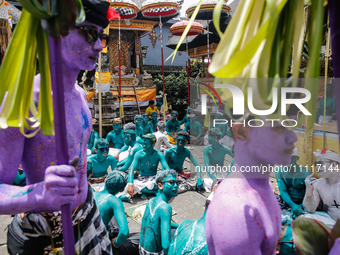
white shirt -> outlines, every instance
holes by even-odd
[[[156,136],[157,140],[154,147],[155,150],[160,150],[162,144],[164,143],[168,148],[172,148],[173,147],[169,142],[165,135],[159,131],[152,133]]]

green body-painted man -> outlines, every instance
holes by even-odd
[[[177,146],[173,148],[167,150],[165,154],[165,158],[170,168],[175,170],[180,174],[184,174],[183,169],[184,159],[189,158],[192,163],[197,167],[200,168],[199,164],[198,163],[193,156],[189,149],[185,148],[185,146],[187,143],[189,137],[188,133],[184,131],[180,131],[177,136]],[[198,188],[201,189],[203,185],[201,178],[199,178],[197,182]]]
[[[156,112],[152,112],[151,115],[151,120],[148,122],[152,129],[152,132],[156,132],[158,121],[158,113]]]
[[[154,146],[156,142],[156,137],[152,134],[148,134],[143,136],[143,150],[139,151],[135,154],[134,159],[131,166],[129,171],[128,184],[127,192],[133,197],[134,189],[135,187],[139,193],[143,193],[142,198],[144,199],[148,197],[144,194],[157,194],[158,187],[155,182],[155,176],[157,172],[157,167],[160,162],[164,171],[165,170],[170,169],[162,153],[154,149]],[[140,170],[140,175],[137,180],[133,180],[135,170]]]
[[[142,125],[143,121],[143,119],[142,115],[135,115],[134,119],[135,123],[135,131],[137,138],[136,137],[137,142],[138,142],[142,143],[143,129]]]
[[[211,124],[211,128],[218,128],[221,132],[221,138],[219,139],[222,139],[226,134],[228,127],[226,123],[219,123],[218,121],[216,122],[213,121]],[[222,119],[223,115],[224,117],[224,112],[222,111],[217,111],[215,115],[215,119],[218,120]]]
[[[108,167],[111,166],[111,169],[115,169],[117,165],[117,162],[114,156],[108,154],[109,148],[109,144],[105,139],[99,138],[96,144],[96,151],[98,153],[87,158],[92,162],[93,168],[93,173],[92,178],[98,178],[106,176]]]
[[[171,119],[166,122],[166,127],[167,137],[170,143],[175,143],[176,135],[174,134],[180,131],[180,123],[177,119],[178,113],[177,111],[172,111],[171,114]]]
[[[180,123],[180,125],[184,124],[188,124],[186,123],[190,122],[190,118],[189,117],[192,112],[191,108],[188,108],[187,110],[187,114],[182,120]]]
[[[202,218],[196,221],[191,220],[187,220],[183,221],[181,225],[177,228],[173,238],[171,242],[169,250],[169,254],[184,255],[190,254],[201,255],[208,255],[208,248],[206,240],[205,229],[205,224],[206,214],[210,201],[211,200],[207,200],[205,205],[205,209]]]
[[[156,176],[156,182],[159,189],[156,197],[151,199],[147,204],[142,221],[140,239],[140,254],[147,254],[151,252],[153,254],[168,254],[171,238],[171,227],[178,227],[178,225],[171,222],[172,212],[172,207],[167,203],[172,197],[177,195],[178,187],[176,182],[177,174],[175,170],[166,170],[159,172]]]
[[[145,114],[142,115],[143,119],[142,126],[143,131],[143,135],[150,134],[148,133],[152,133],[154,132],[152,127],[149,123],[149,115]],[[156,113],[158,114],[157,111]]]
[[[294,216],[298,216],[304,213],[304,208],[302,204],[305,194],[306,189],[305,180],[310,173],[307,169],[297,164],[298,158],[299,160],[297,147],[293,149],[292,160],[289,166],[279,168],[281,170],[275,173],[276,176],[281,198],[285,203],[281,203],[281,209],[287,209],[291,208],[291,210]],[[289,171],[284,171],[285,168]]]
[[[94,154],[95,152],[95,147],[96,143],[99,138],[99,136],[98,132],[97,132],[93,130],[92,129],[90,137],[87,144],[87,149],[91,150],[91,153]]]
[[[326,87],[326,123],[332,122],[332,114],[335,114],[336,112],[336,105],[335,98],[333,94],[333,84],[328,84]],[[320,125],[321,124],[324,123],[324,99],[323,97],[320,101],[320,106],[319,106],[317,115],[316,119]]]
[[[121,168],[119,170],[126,172],[129,168],[133,161],[134,157],[135,154],[139,151],[143,149],[142,145],[141,144],[136,142],[135,125],[132,123],[127,123],[124,127],[124,142],[125,146],[130,147],[131,147],[129,154],[127,158],[123,160],[118,162],[117,166]]]
[[[202,145],[204,138],[204,136],[202,136],[202,124],[198,121],[196,116],[194,114],[190,114],[189,116],[189,120],[191,120],[185,124],[185,128],[184,130],[190,133],[190,143],[193,144],[198,145]]]
[[[106,178],[104,190],[100,191],[94,193],[94,199],[99,210],[103,222],[108,230],[109,234],[113,247],[113,254],[128,255],[134,254],[138,254],[139,238],[139,233],[129,235],[129,231],[127,219],[125,213],[123,204],[115,195],[119,192],[123,190],[127,183],[127,174],[123,172],[117,170],[113,170]],[[116,234],[116,228],[112,226],[112,221],[113,216],[118,225],[118,234]]]
[[[123,190],[127,183],[127,176],[125,173],[115,170],[106,177],[105,186],[103,190],[94,193],[94,197],[96,204],[99,209],[100,213],[106,228],[114,215],[119,227],[119,233],[116,240],[115,239],[114,245],[119,246],[125,241],[129,234],[129,230],[124,208],[122,201],[115,197],[117,193]]]
[[[226,153],[227,154],[231,156],[233,159],[234,155],[232,152],[229,148],[225,146],[220,144],[219,141],[221,138],[222,134],[219,128],[213,128],[208,131],[208,141],[210,145],[205,147],[204,146],[203,153],[204,161],[206,170],[213,181],[216,179],[215,175],[212,171],[216,170],[215,173],[219,175],[219,179],[223,179],[228,174],[226,173],[220,173],[215,168],[218,166],[223,167],[224,165],[224,161]],[[200,178],[201,174],[198,170],[198,177]]]
[[[107,134],[106,139],[109,143],[112,142],[114,146],[114,148],[120,149],[122,148],[124,144],[123,139],[123,131],[121,128],[121,124],[122,122],[120,118],[115,118],[113,121],[113,130]]]

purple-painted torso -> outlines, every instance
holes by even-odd
[[[280,209],[268,179],[226,178],[218,187],[210,204],[208,209],[206,223],[206,236],[210,254],[232,255],[237,254],[250,254],[249,251],[253,250],[255,254],[271,255],[275,253],[276,243],[279,237],[281,228],[281,218]],[[258,254],[254,251],[262,251]],[[248,249],[244,250],[245,246]]]
[[[262,172],[264,166],[274,166],[274,164],[280,164],[285,165],[289,164],[297,137],[294,132],[278,125],[274,127],[248,128],[239,133],[240,138],[235,141],[235,153],[234,166],[236,170],[228,175],[217,188],[211,203],[208,208],[206,220],[206,237],[210,255],[232,255],[236,254],[269,255],[275,254],[275,248],[280,234],[281,226],[281,215],[279,206],[269,182],[269,172]],[[255,170],[246,172],[246,168]],[[258,173],[256,169],[260,170]]]
[[[6,144],[5,149],[14,153],[5,160],[1,161],[2,168],[11,171],[17,170],[20,163],[26,174],[27,185],[37,183],[43,181],[45,176],[45,170],[47,167],[55,164],[56,154],[55,140],[54,136],[45,136],[39,131],[37,135],[32,138],[24,138],[21,134],[18,128],[9,128],[6,130],[1,130],[0,135],[1,145]],[[76,176],[79,181],[79,194],[76,205],[70,206],[74,209],[79,204],[83,202],[87,195],[87,188],[86,149],[86,145],[92,129],[92,125],[91,114],[81,93],[75,84],[69,93],[65,93],[65,109],[67,109],[65,113],[67,128],[67,140],[69,148],[68,153],[70,162],[74,157],[79,157],[80,161],[76,172]],[[37,208],[33,211],[37,212],[42,211],[56,211],[61,209],[57,208],[44,206],[43,208]],[[40,84],[40,78],[38,75],[35,80],[35,85]],[[2,173],[0,178],[6,178]],[[37,94],[35,91],[35,99]],[[22,153],[19,152],[19,147]]]
[[[56,153],[55,140],[54,136],[43,136],[41,132],[32,138],[26,138],[20,133],[18,128],[10,128],[0,131],[0,197],[0,214],[14,214],[27,211],[36,212],[51,212],[60,210],[60,204],[71,203],[71,210],[75,209],[86,199],[88,186],[87,179],[86,152],[87,144],[92,128],[91,115],[87,105],[85,92],[76,84],[76,79],[80,70],[92,70],[95,66],[96,61],[102,48],[100,38],[93,44],[87,42],[84,30],[76,29],[62,39],[63,79],[64,86],[65,108],[69,163],[75,158],[79,158],[79,164],[76,168],[75,179],[71,167],[63,165],[58,166],[56,161]],[[26,175],[27,181],[27,186],[23,187],[11,186],[20,163]],[[36,75],[34,82],[34,100],[38,102],[40,76]],[[82,25],[94,27],[99,32],[102,28],[91,23],[85,21]]]

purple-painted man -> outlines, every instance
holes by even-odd
[[[18,128],[10,128],[0,131],[0,197],[0,214],[16,214],[8,231],[8,250],[10,254],[44,254],[44,250],[51,251],[51,247],[62,247],[62,238],[60,222],[60,206],[69,202],[72,211],[75,235],[75,248],[78,254],[112,254],[112,247],[98,210],[94,202],[92,191],[88,188],[87,177],[86,152],[87,144],[92,128],[91,114],[87,106],[85,92],[75,83],[80,70],[93,70],[103,46],[101,41],[103,28],[107,27],[110,21],[106,18],[109,7],[109,2],[98,0],[82,0],[86,15],[86,21],[79,25],[67,36],[61,39],[62,48],[61,52],[62,58],[64,92],[68,150],[70,165],[55,165],[56,151],[55,138],[51,136],[43,136],[40,131],[34,138],[27,139],[21,134]],[[11,185],[20,163],[23,167],[27,180],[27,186],[19,187]],[[38,101],[39,95],[40,75],[36,75],[34,82],[34,100]]]
[[[235,155],[234,166],[237,170],[229,174],[216,189],[214,196],[207,213],[206,224],[206,236],[210,255],[220,254],[241,254],[264,255],[275,254],[277,241],[280,235],[281,227],[281,219],[280,208],[273,192],[272,187],[269,181],[269,174],[268,167],[277,164],[288,165],[294,148],[294,144],[297,140],[295,133],[278,124],[273,127],[251,127],[240,124],[234,124],[233,129],[235,137]],[[259,168],[258,172],[250,170]],[[265,167],[267,167],[267,172],[265,172]]]

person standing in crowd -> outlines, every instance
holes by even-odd
[[[151,119],[151,113],[153,112],[157,112],[158,116],[160,116],[160,114],[158,108],[157,108],[154,100],[150,100],[149,103],[149,105],[147,109],[146,110],[146,114],[149,115],[149,119]]]

